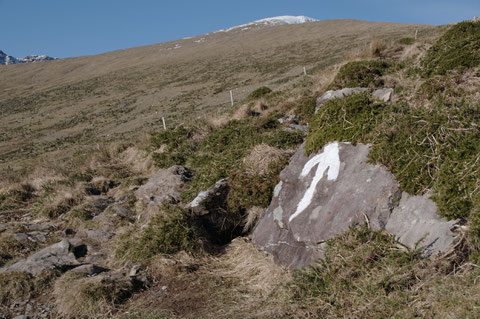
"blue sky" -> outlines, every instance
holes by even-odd
[[[282,15],[305,15],[319,20],[349,18],[374,21],[433,24],[439,25],[473,18],[474,15],[480,16],[480,0],[364,0],[298,0],[294,1],[272,0],[206,0],[202,1],[102,0],[60,0],[24,1],[0,0],[0,20],[2,24],[2,31],[0,37],[0,50],[19,58],[30,54],[45,54],[58,57],[66,57],[96,54],[113,50],[174,40],[184,37],[201,34],[267,17]]]

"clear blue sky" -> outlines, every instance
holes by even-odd
[[[439,25],[473,18],[474,15],[480,16],[480,0],[298,0],[294,1],[272,0],[171,0],[167,1],[163,0],[51,0],[29,1],[0,0],[0,18],[2,29],[0,36],[0,50],[19,58],[30,54],[45,54],[57,57],[65,57],[96,54],[113,50],[174,40],[184,37],[201,34],[267,17],[283,15],[304,15],[321,20],[347,18],[375,21],[433,24]]]

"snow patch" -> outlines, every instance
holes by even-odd
[[[306,209],[311,203],[317,185],[324,175],[325,171],[327,171],[327,180],[334,181],[338,178],[340,168],[339,147],[338,141],[333,143],[330,143],[325,146],[323,153],[316,155],[306,163],[300,175],[301,178],[306,177],[315,166],[318,165],[313,179],[309,187],[300,201],[294,214],[290,215],[289,222],[290,222]]]
[[[304,16],[278,16],[274,17],[257,20],[249,23],[217,31],[215,32],[228,32],[236,29],[247,30],[255,26],[270,26],[290,24],[299,24],[317,21],[319,20]]]

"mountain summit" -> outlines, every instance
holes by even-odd
[[[0,50],[0,65],[5,65],[23,63],[37,62],[41,62],[50,60],[54,60],[57,59],[46,55],[30,55],[23,58],[16,58],[12,56],[7,55],[7,54]]]
[[[318,20],[305,16],[278,16],[276,17],[266,18],[258,20],[248,23],[217,31],[218,32],[227,32],[239,29],[244,30],[249,29],[253,27],[266,26],[272,26],[290,24],[299,24],[318,21]]]

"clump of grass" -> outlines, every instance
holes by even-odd
[[[413,194],[422,194],[431,189],[436,194],[433,198],[437,203],[442,214],[450,218],[468,217],[473,206],[475,196],[479,191],[480,177],[476,168],[480,151],[480,129],[476,124],[480,119],[480,105],[471,105],[461,101],[453,104],[437,103],[429,109],[421,107],[410,107],[406,104],[397,105],[393,104],[384,105],[373,102],[366,92],[327,102],[312,119],[306,143],[306,149],[308,153],[316,152],[328,142],[337,141],[371,143],[372,147],[369,156],[372,161],[386,166],[395,176],[400,183],[403,190]]]
[[[19,254],[23,247],[22,246],[13,236],[12,234],[2,234],[0,237],[0,267],[1,267],[11,260],[15,258],[15,256],[19,255]]]
[[[251,99],[257,99],[262,97],[272,92],[273,91],[269,88],[265,86],[261,86],[263,87],[260,87],[251,92],[248,97]]]
[[[35,197],[35,189],[29,184],[17,184],[16,186],[0,194],[0,211],[4,211],[23,207],[29,204]]]
[[[422,61],[423,70],[425,76],[438,75],[443,75],[455,70],[460,71],[480,65],[480,22],[465,21],[454,25],[429,49],[425,57]]]
[[[51,286],[52,281],[58,274],[54,272],[50,273],[43,273],[37,276],[33,276],[27,273],[19,272],[11,272],[9,273],[0,273],[0,305],[8,305],[20,299],[26,300],[41,294],[45,294],[46,292]]]
[[[252,206],[256,206],[265,208],[270,204],[272,197],[274,187],[280,180],[279,175],[281,171],[288,163],[288,159],[282,157],[281,159],[272,161],[268,166],[268,170],[264,173],[251,175],[243,170],[234,170],[231,175],[229,182],[230,191],[227,198],[227,202],[230,209],[237,212],[242,215]]]
[[[308,123],[315,112],[316,104],[316,98],[314,97],[308,96],[304,96],[298,101],[295,109],[295,113],[299,118],[302,123]]]
[[[79,317],[94,318],[101,314],[106,314],[112,311],[116,305],[121,304],[129,298],[137,288],[134,281],[130,277],[114,278],[114,275],[106,276],[85,277],[84,275],[70,272],[64,275],[56,281],[54,291],[55,301],[57,305],[57,310],[63,315]]]
[[[166,150],[161,152],[154,152],[152,157],[158,167],[165,168],[175,165],[183,165],[186,161],[198,148],[198,144],[193,138],[197,130],[196,126],[187,127],[183,126],[179,126],[174,129],[158,132],[152,135],[151,140],[151,144],[153,148],[157,149],[163,146],[166,146]]]
[[[371,231],[366,226],[353,227],[347,232],[329,241],[323,260],[318,260],[316,265],[294,273],[292,281],[289,285],[293,302],[302,304],[308,313],[319,318],[389,318],[398,317],[405,318],[428,317],[463,317],[479,305],[474,294],[460,292],[466,288],[478,293],[477,285],[471,280],[474,275],[450,272],[451,266],[447,261],[433,261],[421,258],[418,250],[411,251],[401,246],[388,234]]]
[[[393,63],[384,61],[375,61],[358,61],[350,62],[342,66],[334,80],[328,87],[329,90],[333,90],[350,87],[383,87],[384,83],[381,77],[394,69],[398,66]]]
[[[194,232],[192,227],[189,222],[187,213],[178,206],[172,204],[168,204],[163,206],[160,213],[153,216],[147,226],[139,231],[135,229],[119,237],[116,252],[116,257],[118,258],[131,260],[137,262],[144,262],[156,255],[162,254],[167,255],[183,251],[191,252],[194,248]]]
[[[264,143],[270,146],[285,149],[295,146],[302,142],[303,138],[302,133],[283,130],[277,120],[282,115],[278,114],[272,114],[267,117],[251,118],[240,120],[233,120],[224,126],[219,128],[213,129],[202,141],[198,147],[197,151],[190,156],[186,161],[186,165],[195,170],[195,175],[191,183],[188,184],[182,196],[186,202],[193,200],[199,192],[207,189],[212,185],[221,179],[229,177],[234,170],[242,168],[242,160],[255,145]]]
[[[410,45],[414,43],[415,41],[415,39],[410,37],[406,37],[404,38],[400,38],[398,41],[399,44],[406,45]]]

